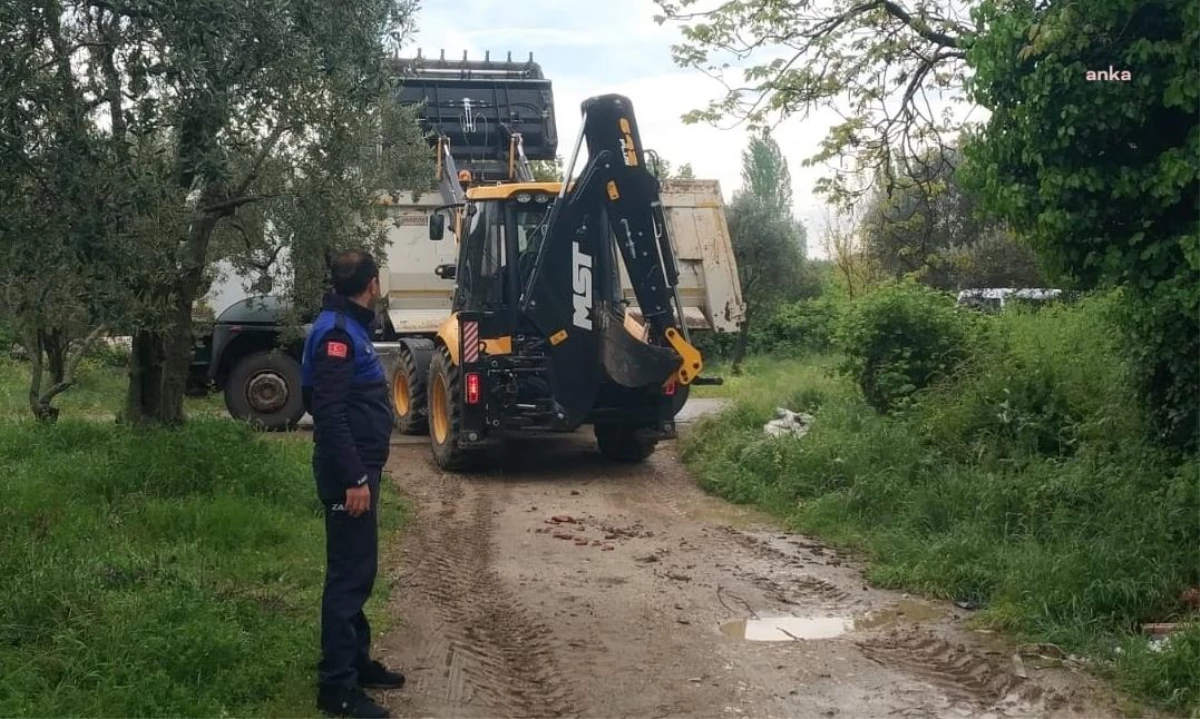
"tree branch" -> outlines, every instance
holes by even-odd
[[[75,383],[74,376],[80,362],[90,347],[100,335],[107,330],[107,326],[102,324],[94,329],[81,343],[70,357],[62,381],[50,388],[41,398],[41,404],[48,405],[54,397],[72,387]]]
[[[96,41],[89,41],[87,42],[79,42],[64,51],[66,58],[69,58],[80,50],[87,48],[92,48],[115,47],[115,43]],[[33,73],[38,73],[46,70],[60,62],[60,58],[57,56],[31,69]]]
[[[205,214],[219,214],[228,212],[242,206],[265,200],[293,196],[286,194],[267,194],[265,195],[237,196],[202,207],[200,211]]]
[[[283,134],[292,128],[288,125],[278,125],[264,142],[262,147],[254,159],[245,177],[235,185],[234,196],[244,195],[253,181],[257,178],[262,164],[278,142],[282,138]]]
[[[904,23],[924,39],[944,47],[960,48],[960,40],[947,34],[932,29],[924,21],[915,19],[911,14],[898,4],[890,0],[879,0],[878,6],[883,8],[888,14]]]

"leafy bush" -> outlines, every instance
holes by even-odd
[[[990,117],[966,146],[969,162],[964,178],[989,211],[997,213],[1033,247],[1052,274],[1083,290],[1115,285],[1128,289],[1127,353],[1136,362],[1138,386],[1156,443],[1187,452],[1197,449],[1200,423],[1200,292],[1200,204],[1200,134],[1195,110],[1200,100],[1200,70],[1194,50],[1200,40],[1200,4],[1187,0],[1132,4],[1115,0],[1092,0],[1085,11],[1073,3],[1017,3],[989,0],[977,4],[975,20],[989,30],[976,38],[967,56],[974,73],[968,89],[972,100],[990,111]],[[1103,46],[1105,65],[1135,69],[1133,82],[1103,84],[1078,81],[1096,62],[1096,48]]]
[[[129,349],[119,345],[111,344],[101,339],[95,342],[88,349],[85,359],[91,365],[97,367],[124,368],[129,366],[131,354]]]
[[[1042,456],[1069,456],[1083,441],[1102,443],[1139,437],[1142,421],[1128,369],[1122,361],[1119,335],[1114,330],[1122,300],[1119,293],[1090,296],[1074,306],[1056,304],[980,317],[974,335],[973,355],[960,371],[958,381],[931,390],[923,397],[925,430],[931,443],[948,451],[954,447],[970,455],[984,450],[994,456],[1013,456],[1026,453]]]
[[[836,335],[837,345],[846,357],[841,370],[856,382],[868,404],[878,411],[885,413],[907,406],[916,392],[951,374],[968,354],[969,319],[955,311],[953,297],[908,280],[883,286],[856,302],[842,319]]]
[[[817,353],[826,353],[831,349],[836,324],[840,316],[841,305],[831,298],[823,297],[781,305],[773,314],[750,330],[749,347],[752,354],[770,354],[788,356],[800,356]]]
[[[692,334],[692,339],[695,346],[701,353],[706,363],[711,364],[722,361],[730,357],[737,340],[737,334],[727,332],[721,333],[710,331],[697,331]]]
[[[1195,257],[1191,258],[1194,272],[1183,274],[1148,291],[1127,293],[1128,299],[1122,320],[1127,353],[1136,372],[1135,381],[1150,421],[1148,429],[1153,440],[1166,446],[1194,453],[1200,446],[1200,345],[1200,294],[1196,291],[1200,278],[1200,249],[1196,249],[1197,239],[1191,238]]]

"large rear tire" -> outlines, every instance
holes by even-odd
[[[224,389],[225,404],[230,415],[267,431],[284,431],[294,428],[304,414],[301,383],[301,368],[298,361],[278,350],[251,354],[239,361],[227,378]]]
[[[439,346],[430,363],[428,386],[428,411],[429,433],[434,460],[441,469],[449,471],[460,471],[472,468],[478,460],[481,452],[461,449],[458,444],[462,432],[461,396],[462,390],[460,371],[452,362],[448,350],[443,346]]]
[[[645,461],[654,453],[657,445],[657,440],[641,437],[637,431],[637,427],[629,425],[597,424],[593,428],[600,452],[610,459],[625,463],[637,463]]]
[[[425,435],[428,431],[428,419],[427,376],[422,376],[418,368],[417,359],[410,348],[405,347],[401,349],[391,381],[392,398],[396,428],[403,435]]]

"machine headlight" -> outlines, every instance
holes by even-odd
[[[535,198],[535,201],[540,204],[545,204],[549,202],[551,195],[544,193],[538,193]]]
[[[531,201],[532,197],[531,193],[525,192],[516,194],[516,200],[520,203],[527,203]]]

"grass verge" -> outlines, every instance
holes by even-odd
[[[94,422],[66,419],[49,428],[24,423],[0,423],[0,624],[0,716],[311,716],[318,646],[318,614],[324,562],[323,525],[311,478],[308,442],[276,441],[231,421],[200,419],[177,431],[140,431]],[[384,538],[398,530],[404,508],[387,481],[380,511]],[[381,582],[369,610],[381,629],[387,582]]]
[[[916,407],[897,416],[881,416],[868,407],[853,384],[832,372],[832,358],[785,362],[754,361],[743,376],[718,389],[735,402],[720,415],[703,419],[682,442],[683,456],[707,489],[735,502],[757,504],[783,517],[790,527],[865,553],[873,583],[941,598],[972,601],[984,607],[979,621],[1029,640],[1049,641],[1092,658],[1094,668],[1131,693],[1179,714],[1200,714],[1200,624],[1181,599],[1181,591],[1199,580],[1200,463],[1169,456],[1143,442],[1143,425],[1105,326],[1104,307],[1090,306],[994,318],[989,352],[974,358],[959,376],[920,395]],[[805,438],[767,438],[761,430],[776,405],[814,414],[817,422]],[[1185,627],[1164,646],[1154,646],[1137,633],[1142,622],[1184,621]]]
[[[63,419],[73,417],[104,418],[115,417],[123,407],[127,385],[127,372],[126,367],[85,358],[77,372],[75,385],[53,399],[53,405],[59,408]],[[27,419],[31,418],[28,401],[29,381],[29,364],[0,356],[0,421]],[[204,397],[187,397],[184,404],[190,416],[219,415],[226,412],[221,396],[215,394]]]

